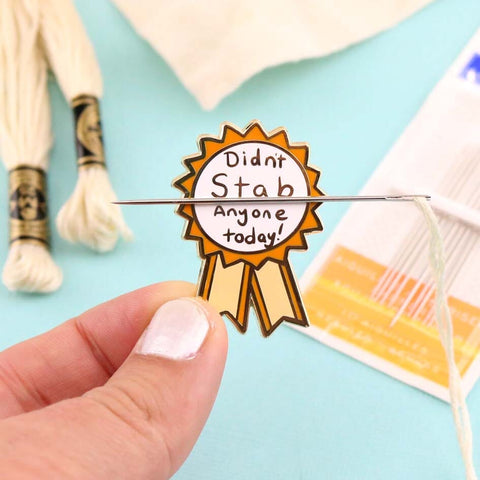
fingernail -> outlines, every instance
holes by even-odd
[[[145,355],[153,355],[175,360],[189,359],[196,356],[204,341],[210,328],[210,324],[206,312],[194,299],[184,298],[168,302],[158,309],[151,321],[139,343],[138,353]]]

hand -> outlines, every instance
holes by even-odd
[[[184,283],[170,282],[140,289],[99,306],[41,336],[12,347],[0,354],[0,479],[167,479],[178,469],[191,450],[207,418],[220,383],[227,353],[227,337],[225,327],[219,315],[206,303],[199,299],[193,299],[193,286]]]

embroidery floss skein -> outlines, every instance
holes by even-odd
[[[127,240],[131,239],[132,235],[123,218],[120,208],[110,203],[117,199],[109,178],[105,163],[98,100],[102,94],[102,81],[100,69],[92,46],[77,12],[71,0],[41,0],[41,31],[42,41],[48,60],[62,90],[74,113],[76,132],[78,179],[73,193],[58,214],[56,224],[60,235],[71,242],[83,244],[99,252],[112,251],[120,235]]]
[[[423,214],[430,233],[430,241],[429,256],[436,288],[435,306],[436,314],[436,320],[441,342],[445,351],[448,367],[450,400],[458,439],[466,471],[466,480],[477,480],[473,462],[473,440],[469,414],[462,388],[461,379],[455,360],[454,353],[452,320],[448,302],[448,295],[445,284],[445,254],[441,235],[437,219],[432,209],[425,199],[415,199],[416,204]]]
[[[45,60],[38,44],[38,36],[40,20],[38,4],[29,0],[0,0],[0,143],[3,162],[9,173],[10,250],[3,271],[3,282],[9,289],[31,292],[50,292],[59,288],[62,282],[62,272],[50,256],[47,208],[46,177],[51,143],[50,114],[47,85],[47,69]]]

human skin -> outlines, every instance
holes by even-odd
[[[9,348],[0,354],[0,478],[17,479],[169,479],[187,457],[204,425],[215,399],[224,368],[227,350],[227,336],[223,320],[207,303],[193,298],[194,286],[181,282],[166,282],[135,291],[96,307],[42,335]],[[185,316],[191,307],[199,318],[197,324]],[[178,309],[179,322],[173,321]],[[173,335],[172,341],[168,342],[168,335]]]

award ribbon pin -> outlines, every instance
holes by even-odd
[[[174,181],[174,186],[183,192],[184,199],[133,200],[114,202],[120,204],[140,205],[151,204],[178,204],[177,213],[187,220],[183,238],[198,241],[199,254],[203,261],[197,293],[212,304],[222,314],[226,315],[242,333],[246,331],[250,304],[255,309],[263,336],[268,336],[284,321],[303,326],[309,325],[302,298],[287,255],[291,249],[307,249],[305,234],[324,229],[315,211],[323,202],[334,201],[412,200],[416,197],[430,198],[426,195],[344,196],[326,196],[317,186],[321,172],[308,163],[309,148],[305,143],[291,143],[284,127],[267,133],[258,121],[253,121],[243,130],[227,123],[222,125],[220,137],[202,136],[198,142],[200,152],[185,158],[183,162],[188,171]]]

